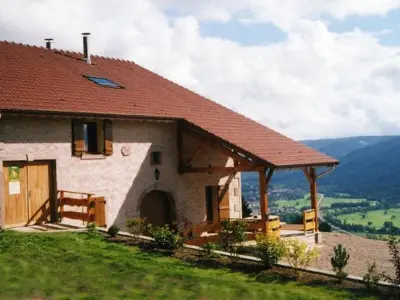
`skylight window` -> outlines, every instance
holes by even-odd
[[[123,87],[110,80],[106,78],[90,76],[86,75],[84,75],[84,77],[97,84],[102,86],[116,88],[121,88]]]

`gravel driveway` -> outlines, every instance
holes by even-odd
[[[394,268],[390,260],[389,250],[385,241],[372,240],[361,237],[339,233],[323,233],[323,241],[322,245],[318,245],[322,254],[317,261],[311,266],[317,268],[331,270],[330,258],[332,257],[334,246],[341,243],[347,250],[350,255],[350,257],[346,271],[349,274],[359,276],[363,276],[367,271],[367,267],[368,263],[376,262],[379,271],[383,271],[392,275],[395,273]]]

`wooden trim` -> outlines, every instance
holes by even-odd
[[[241,165],[234,167],[214,167],[210,166],[206,167],[184,167],[181,173],[228,173],[239,172],[243,172],[258,171],[265,170],[265,167],[261,166],[239,166]]]
[[[73,194],[88,195],[92,195],[90,196],[96,195],[92,193],[82,192],[71,191],[65,190],[58,190],[57,192],[69,193]]]

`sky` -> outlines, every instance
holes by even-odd
[[[91,52],[95,54],[128,59],[188,88],[295,139],[307,139],[343,137],[358,135],[377,135],[400,134],[400,0],[159,0],[0,0],[0,40],[5,40],[44,46],[44,38],[51,37],[55,39],[53,47],[78,51],[82,51],[81,32],[91,32],[90,45]]]

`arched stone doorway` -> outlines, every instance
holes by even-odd
[[[175,204],[171,195],[165,192],[157,190],[153,190],[146,194],[143,199],[141,203],[140,210],[140,218],[146,218],[147,222],[148,223],[154,226],[162,226],[166,224],[172,224],[176,219],[176,211]]]

